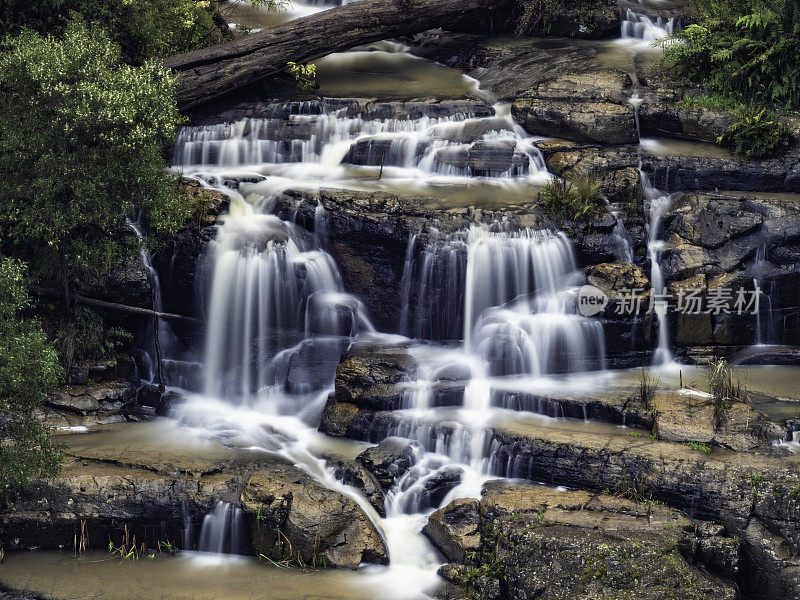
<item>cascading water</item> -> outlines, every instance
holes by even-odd
[[[665,294],[666,288],[660,261],[665,244],[659,237],[661,220],[670,205],[671,197],[651,185],[650,180],[642,168],[642,142],[639,112],[643,99],[635,92],[628,101],[633,108],[636,128],[639,141],[638,151],[638,170],[644,201],[645,219],[647,234],[647,248],[650,265],[651,302],[658,321],[658,339],[653,358],[653,365],[664,365],[672,362],[672,354],[670,344],[667,318],[668,304]]]
[[[335,480],[318,455],[323,436],[315,431],[341,354],[354,338],[375,336],[359,301],[345,293],[334,261],[327,252],[327,216],[321,203],[314,212],[314,233],[271,214],[277,193],[289,187],[375,187],[393,182],[471,186],[479,180],[488,185],[524,185],[549,179],[541,154],[511,117],[508,106],[464,102],[432,107],[410,103],[394,108],[352,100],[266,106],[260,115],[181,131],[174,152],[181,170],[226,193],[231,199],[230,214],[225,216],[209,256],[204,393],[176,407],[173,415],[229,445],[274,452],[300,466],[323,483],[353,497],[384,533],[391,560],[390,567],[373,572],[397,598],[420,598],[435,584],[439,557],[419,531],[429,512],[455,496],[477,496],[487,473],[495,379],[603,368],[602,325],[575,313],[573,249],[563,234],[494,224],[445,235],[432,229],[410,236],[401,288],[406,298],[400,329],[416,339],[465,340],[460,348],[412,346],[409,351],[422,356],[419,380],[410,385],[406,408],[416,416],[393,433],[423,442],[416,466],[388,493],[387,517],[381,521],[361,494]],[[225,545],[222,523],[232,523],[237,509],[221,504],[205,520],[198,548],[215,552]],[[457,411],[445,430],[431,427],[426,418],[441,405]],[[239,179],[233,190],[224,182]]]
[[[626,9],[621,20],[621,39],[630,39],[641,40],[649,42],[672,35],[675,27],[675,18],[653,17],[646,14],[640,13],[632,9]]]
[[[754,289],[758,292],[758,309],[756,313],[755,345],[772,345],[778,343],[778,338],[772,304],[772,296],[774,292],[774,282],[770,283],[769,289],[765,292],[762,285],[766,272],[767,262],[766,258],[767,252],[766,244],[761,244],[757,250],[752,269]]]
[[[242,512],[241,508],[222,501],[216,503],[214,510],[206,515],[203,522],[197,551],[221,554],[246,554],[246,544],[245,531]]]
[[[454,104],[449,110],[408,107],[404,116],[354,99],[320,103],[291,103],[274,107],[259,116],[213,125],[184,128],[179,134],[174,151],[174,163],[189,171],[202,173],[210,168],[257,167],[259,171],[287,177],[293,181],[323,179],[330,185],[333,181],[356,177],[360,169],[379,169],[381,177],[395,178],[440,176],[449,177],[524,177],[546,180],[548,176],[541,154],[507,117],[475,115],[476,104]],[[316,164],[319,170],[309,170],[309,164]]]

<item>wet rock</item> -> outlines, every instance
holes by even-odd
[[[403,389],[395,384],[413,381],[416,377],[416,362],[403,348],[386,348],[367,345],[353,345],[343,356],[336,370],[336,384],[335,393],[337,402],[344,402],[369,408],[402,407],[404,399]]]
[[[600,263],[586,268],[587,282],[601,290],[610,298],[619,298],[622,294],[622,290],[639,289],[643,291],[650,288],[649,279],[641,268],[630,263]]]
[[[480,546],[480,531],[479,502],[474,499],[462,498],[451,501],[447,506],[432,513],[423,529],[424,533],[449,561],[457,563],[465,563],[467,553],[476,552]]]
[[[695,543],[692,523],[677,511],[661,506],[650,507],[625,499],[576,491],[562,491],[547,487],[491,482],[486,485],[480,505],[481,548],[466,563],[502,585],[510,597],[573,598],[587,599],[612,596],[663,599],[677,587],[696,598],[736,598],[735,586],[706,574],[696,566],[691,550]],[[474,578],[464,577],[460,582],[468,589],[475,585]],[[488,585],[478,580],[478,586]]]
[[[417,459],[418,445],[401,438],[387,438],[379,444],[364,451],[356,459],[375,477],[383,489],[387,490],[414,465]]]
[[[599,39],[618,36],[620,28],[620,13],[617,4],[612,0],[593,0],[589,1],[563,0],[542,4],[529,0],[513,0],[506,8],[493,11],[492,18],[484,21],[471,18],[449,28],[454,30],[496,34],[509,33],[518,36],[553,36],[588,39]]]
[[[342,162],[348,164],[368,166],[405,166],[406,157],[402,147],[398,146],[392,139],[370,138],[356,141],[351,145],[348,153]],[[414,154],[415,158],[422,155],[426,145],[418,144]]]
[[[452,465],[434,465],[432,469],[428,468],[422,469],[419,464],[413,468],[407,477],[402,480],[402,486],[406,493],[403,499],[405,500],[404,511],[409,513],[424,512],[432,508],[439,507],[450,491],[459,485],[463,478],[463,469]],[[421,471],[418,478],[415,472],[418,468]]]
[[[242,492],[243,509],[250,524],[254,548],[274,560],[285,560],[318,567],[342,567],[356,569],[361,562],[388,563],[388,554],[380,534],[354,500],[320,484],[295,466],[283,465],[270,470],[256,472],[248,479]]]
[[[323,339],[306,340],[293,350],[287,366],[287,372],[285,378],[285,389],[291,393],[305,393],[320,390],[328,386],[336,373],[342,354],[349,345],[349,338],[331,338]]]
[[[661,190],[670,192],[692,190],[726,190],[792,192],[800,192],[800,157],[790,152],[781,157],[756,161],[748,161],[734,157],[677,155],[661,156],[644,154],[642,168],[648,175],[653,186]]]
[[[629,144],[638,141],[632,108],[609,102],[578,102],[534,98],[517,100],[512,104],[512,114],[530,134],[563,138],[580,141],[599,142],[614,144]]]
[[[191,457],[170,455],[169,451],[152,452],[147,449],[97,446],[90,448],[68,448],[61,473],[54,478],[35,480],[30,487],[16,494],[0,514],[3,547],[7,550],[38,548],[72,548],[77,535],[79,540],[81,522],[85,522],[86,548],[106,550],[110,539],[117,545],[123,538],[125,525],[138,542],[153,548],[158,541],[171,540],[180,544],[183,528],[187,521],[199,525],[218,499],[235,501],[246,471],[255,468],[268,468],[275,459],[244,457],[223,449],[209,457],[197,452]]]
[[[344,461],[329,461],[329,465],[334,467],[334,476],[347,485],[354,486],[360,490],[381,517],[386,517],[385,500],[385,495],[381,484],[371,472],[367,470],[359,460],[348,460]]]
[[[646,137],[674,137],[684,139],[714,143],[733,124],[734,120],[732,115],[720,109],[702,108],[683,108],[673,105],[657,102],[646,102],[639,108],[639,116],[642,135]]]
[[[181,178],[179,184],[181,192],[188,197],[198,216],[198,220],[194,225],[198,227],[215,225],[218,217],[228,210],[230,202],[229,198],[223,194],[217,191],[204,188],[198,181],[186,178]]]
[[[361,411],[358,406],[345,402],[338,402],[336,398],[335,394],[330,394],[326,403],[321,419],[319,429],[322,432],[334,437],[343,437],[347,436],[353,422],[359,415]]]
[[[153,262],[162,283],[162,298],[167,312],[199,317],[200,309],[195,300],[205,274],[201,260],[206,253],[210,242],[216,237],[216,229],[212,227],[182,229],[165,243],[163,248],[154,255]]]
[[[738,451],[753,451],[759,448],[767,448],[785,436],[785,427],[769,421],[766,416],[744,402],[731,402],[724,415],[715,410],[713,399],[700,394],[657,392],[654,398],[653,404],[655,411],[655,430],[661,439],[674,442],[712,444]]]
[[[711,572],[730,579],[736,579],[740,555],[740,541],[735,538],[727,537],[720,534],[725,530],[720,526],[715,526],[719,532],[712,535],[703,536],[702,528],[698,527],[698,538],[697,550],[698,560]],[[707,529],[708,522],[703,522]]]
[[[118,411],[135,397],[136,393],[130,382],[123,380],[118,380],[92,386],[84,386],[72,385],[63,387],[56,391],[45,396],[45,404],[55,409],[64,410],[83,415],[87,415],[100,412],[106,413]],[[97,418],[101,418],[105,415],[101,415]]]

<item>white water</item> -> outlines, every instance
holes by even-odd
[[[494,117],[454,111],[431,115],[406,107],[407,114],[386,113],[375,107],[348,100],[271,106],[263,117],[181,130],[175,150],[176,167],[231,197],[230,215],[225,216],[208,260],[209,283],[205,305],[208,320],[203,391],[174,409],[173,415],[198,434],[237,448],[276,453],[307,471],[320,482],[355,499],[383,534],[390,554],[390,567],[363,567],[364,585],[375,585],[383,598],[423,598],[439,582],[435,572],[442,559],[420,532],[428,514],[454,497],[478,496],[496,460],[491,456],[491,422],[499,413],[492,403],[498,375],[521,378],[604,368],[603,326],[576,313],[574,290],[579,281],[570,242],[559,232],[513,229],[505,224],[479,225],[446,236],[431,230],[410,237],[401,289],[422,300],[405,304],[400,327],[415,338],[464,340],[459,348],[416,345],[409,349],[420,365],[419,378],[410,385],[406,418],[387,433],[419,441],[423,448],[414,467],[396,483],[387,498],[387,518],[381,519],[358,491],[337,481],[320,456],[329,453],[331,440],[316,431],[341,352],[355,339],[391,342],[397,338],[374,333],[360,302],[344,291],[337,267],[328,252],[325,207],[316,206],[313,234],[272,214],[276,195],[286,188],[345,187],[361,179],[382,177],[413,189],[413,180],[429,185],[472,186],[477,180],[490,184],[543,181],[551,178],[533,141],[511,119],[508,105],[494,104]],[[224,548],[235,507],[216,507],[201,531],[201,549]],[[463,393],[448,396],[456,405],[446,422],[439,420],[436,389],[442,382],[463,380]],[[267,175],[266,181],[239,184],[237,191],[223,185],[232,177],[258,178]]]
[[[649,16],[631,9],[627,9],[624,13],[621,24],[621,38],[626,39],[641,40],[647,42],[652,42],[658,39],[669,36],[674,32],[675,22],[675,18],[655,17]]]

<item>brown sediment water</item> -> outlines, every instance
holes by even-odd
[[[192,600],[252,600],[266,598],[273,600],[378,600],[381,591],[366,584],[360,573],[340,570],[308,571],[292,568],[278,568],[250,558],[194,553],[184,553],[176,557],[157,556],[153,559],[125,560],[94,552],[81,554],[76,560],[69,552],[33,551],[6,555],[0,576],[3,585],[43,596],[51,600]]]

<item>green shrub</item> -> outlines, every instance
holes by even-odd
[[[61,0],[5,0],[0,9],[0,34],[17,34],[24,28],[34,29],[40,33],[60,33],[66,28],[71,15],[76,15],[88,22],[96,23],[106,29],[112,40],[120,46],[125,60],[134,64],[141,64],[148,58],[164,56],[187,51],[220,42],[227,31],[222,30],[214,21],[211,2],[193,0]]]
[[[750,108],[739,112],[736,120],[716,142],[749,159],[769,157],[787,148],[791,140],[791,132],[789,128],[776,119],[772,113],[764,109],[759,110]]]
[[[6,51],[0,57],[0,181],[0,237],[5,250],[25,259],[37,281],[68,290],[70,282],[82,274],[96,272],[117,263],[122,253],[131,251],[118,232],[133,209],[142,210],[151,236],[164,236],[184,224],[190,213],[188,198],[178,193],[174,179],[165,174],[161,146],[175,137],[180,118],[174,102],[174,77],[156,62],[147,61],[141,68],[123,65],[119,50],[99,28],[76,21],[69,25],[62,39],[29,31],[5,41]]]
[[[603,201],[603,196],[599,181],[587,174],[577,173],[570,175],[563,179],[555,178],[543,186],[539,194],[539,200],[546,210],[553,214],[575,220],[588,220],[597,214]]]
[[[691,25],[660,42],[665,48],[664,58],[676,79],[686,84],[702,84],[713,92],[738,95],[748,101],[789,106],[800,106],[800,79],[797,75],[800,70],[800,4],[795,0],[691,0],[699,16],[699,22]]]
[[[49,345],[40,325],[36,320],[24,317],[23,312],[29,304],[22,266],[19,262],[0,256],[0,438],[3,442],[0,446],[0,498],[5,498],[11,492],[28,484],[33,477],[54,475],[58,472],[61,458],[61,448],[49,438],[47,428],[35,419],[33,412],[42,403],[42,394],[55,387],[63,373],[59,366],[55,350]]]

